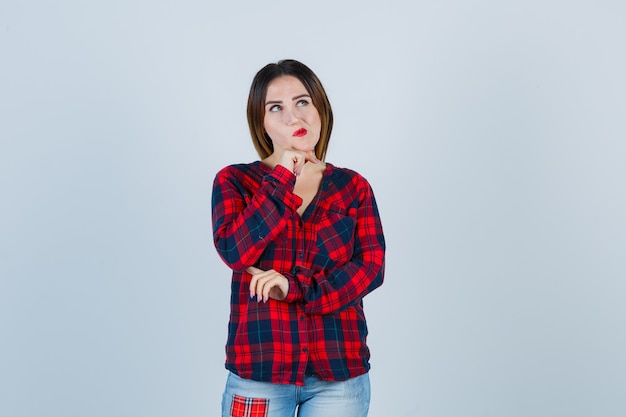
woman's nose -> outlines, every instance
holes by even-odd
[[[285,120],[286,124],[290,125],[293,124],[298,121],[298,117],[295,111],[293,110],[285,110],[284,113]]]

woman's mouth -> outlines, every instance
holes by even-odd
[[[297,137],[302,137],[306,135],[307,134],[307,130],[303,128],[300,128],[294,132],[292,136]]]

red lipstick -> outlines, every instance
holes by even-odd
[[[292,136],[297,137],[302,137],[306,135],[307,134],[307,130],[303,128],[300,128],[294,132]]]

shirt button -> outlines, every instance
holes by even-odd
[[[308,348],[306,347],[304,347],[303,350],[303,352],[308,352]]]
[[[300,316],[300,320],[302,321],[306,318],[304,316]]]
[[[303,253],[298,253],[298,258],[302,259],[303,257]]]

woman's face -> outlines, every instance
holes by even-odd
[[[267,91],[265,105],[264,128],[272,141],[275,152],[282,149],[302,151],[310,151],[314,149],[320,137],[321,127],[321,121],[318,111],[314,106],[311,97],[300,80],[293,76],[282,76],[270,82]]]

